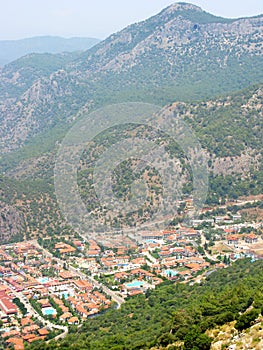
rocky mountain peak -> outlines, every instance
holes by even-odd
[[[164,11],[168,13],[170,13],[184,11],[192,10],[198,12],[203,12],[202,8],[198,6],[189,3],[179,2],[177,3],[175,3],[167,7]]]

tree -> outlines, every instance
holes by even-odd
[[[209,350],[211,345],[212,339],[205,334],[201,333],[199,327],[195,326],[193,326],[191,330],[187,333],[184,339],[184,349],[187,350]]]
[[[246,329],[251,326],[253,322],[258,316],[260,312],[260,310],[256,309],[252,309],[252,310],[241,315],[237,321],[235,325],[235,327],[238,331],[242,331],[242,330]]]

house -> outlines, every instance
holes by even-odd
[[[27,326],[22,330],[22,333],[25,334],[31,333],[39,329],[40,327],[38,325],[34,324],[33,325]]]
[[[199,238],[200,238],[200,232],[195,230],[196,229],[183,227],[179,229],[180,237],[181,238],[188,240],[195,240]]]
[[[37,301],[41,304],[42,309],[43,308],[50,307],[51,305],[48,299],[41,299]]]
[[[215,223],[229,223],[231,222],[228,216],[219,216],[215,217]]]
[[[72,317],[72,314],[69,312],[65,312],[67,313],[64,313],[59,317],[60,321],[65,322]]]
[[[87,256],[90,257],[99,257],[100,255],[100,250],[94,249],[89,249],[86,253]]]
[[[230,244],[235,244],[235,245],[239,243],[239,237],[235,235],[230,235],[228,236],[227,237],[227,243]]]
[[[159,240],[163,239],[163,233],[158,232],[154,232],[150,233],[148,232],[146,233],[142,233],[141,237],[143,241],[144,240]]]
[[[252,233],[251,233],[245,236],[245,242],[248,243],[252,244],[253,243],[257,243],[258,241],[258,236],[256,234]]]
[[[120,256],[117,258],[116,259],[116,263],[121,265],[122,264],[127,264],[129,262],[130,258],[128,255],[124,255],[126,256]]]
[[[76,317],[70,317],[72,318],[68,319],[68,324],[74,324],[75,325],[79,324],[79,319]]]
[[[126,279],[129,275],[129,273],[123,272],[116,272],[114,275],[114,280],[119,282],[124,279]]]
[[[84,290],[91,291],[93,288],[92,284],[85,280],[73,280],[74,285],[78,288],[82,290]]]
[[[30,325],[34,323],[32,319],[29,317],[24,317],[26,318],[22,318],[21,321],[21,326],[23,326]]]
[[[233,214],[232,217],[233,221],[237,221],[241,220],[242,216],[239,214]]]
[[[49,332],[46,328],[41,328],[43,329],[39,329],[38,332],[40,336],[46,336],[50,333]]]
[[[176,234],[176,230],[164,230],[163,232],[163,236],[166,240],[167,238],[168,237],[172,235]]]
[[[31,342],[39,340],[44,340],[45,338],[45,336],[35,336],[35,337],[28,340],[29,343],[33,343]]]
[[[73,240],[73,244],[78,250],[83,251],[85,247],[85,246],[81,241],[77,240],[75,240],[74,242]]]
[[[59,274],[62,279],[67,280],[71,279],[76,277],[76,275],[69,271],[66,271],[64,270],[59,273],[61,274]]]
[[[24,350],[23,339],[18,337],[11,337],[13,338],[9,338],[6,342],[6,343],[11,344],[13,344],[15,350]]]
[[[20,331],[15,329],[13,330],[12,330],[5,332],[2,334],[0,335],[4,338],[8,338],[16,336],[19,336],[20,335]]]

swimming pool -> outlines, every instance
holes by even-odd
[[[49,282],[49,278],[47,277],[41,277],[43,278],[39,278],[36,280],[42,284],[47,284],[45,283]]]
[[[56,310],[54,308],[50,307],[42,309],[43,315],[46,315],[47,316],[56,314]]]
[[[165,273],[167,277],[173,277],[177,275],[179,273],[177,271],[168,269],[164,271],[166,272]]]
[[[60,295],[60,296],[66,298],[64,299],[68,299],[69,295],[70,294],[66,292],[62,292]]]
[[[134,281],[126,284],[126,285],[128,288],[139,287],[143,287],[145,283],[146,282],[135,280]]]
[[[157,241],[153,239],[148,239],[147,238],[146,243],[150,243],[154,244],[158,242]]]

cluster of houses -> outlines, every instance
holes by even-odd
[[[234,245],[236,246],[243,241],[244,242],[250,244],[257,243],[259,240],[259,236],[252,232],[253,233],[247,234],[232,234],[227,236],[227,244]]]
[[[27,316],[19,319],[18,327],[9,331],[2,333],[2,336],[7,346],[11,346],[15,350],[24,350],[24,342],[32,343],[34,341],[40,340],[44,340],[48,339],[49,333],[50,333],[48,329],[44,327],[40,327],[39,325],[34,322],[32,318]]]
[[[111,237],[103,236],[97,241],[90,239],[86,241],[75,239],[71,242],[57,240],[48,254],[39,245],[32,242],[17,243],[0,246],[0,318],[3,323],[1,332],[6,344],[10,344],[16,349],[24,349],[24,341],[29,342],[39,339],[48,339],[50,329],[34,322],[34,315],[23,316],[19,307],[14,301],[15,296],[20,295],[29,303],[36,306],[42,318],[59,324],[63,326],[80,324],[84,320],[98,314],[111,306],[111,296],[107,295],[100,289],[96,288],[92,280],[77,271],[85,272],[92,277],[107,285],[117,295],[123,298],[130,297],[143,293],[168,279],[175,282],[200,281],[200,276],[206,276],[210,267],[210,261],[204,252],[200,252],[200,244],[203,236],[199,230],[193,227],[180,227],[175,229],[152,232],[141,232],[137,241],[121,234],[117,234]],[[238,234],[235,228],[229,229],[225,228],[223,236],[224,243],[230,247],[236,248],[246,244],[257,244],[259,236],[252,232],[248,234]],[[225,267],[224,262],[214,263],[212,269]],[[240,220],[237,215],[231,220]],[[222,218],[218,218],[218,222],[222,222]],[[224,217],[224,223],[228,219]]]
[[[157,277],[157,275],[141,268],[137,268],[130,271],[116,272],[114,275],[115,288],[119,289],[123,297],[132,296],[139,294],[143,294],[147,289],[152,288],[159,284],[163,282],[162,278]]]
[[[166,230],[154,232],[145,232],[141,233],[141,237],[143,241],[158,241],[162,240],[171,241],[181,241],[182,243],[191,240],[196,240],[201,237],[200,236],[200,232],[197,230],[193,228],[183,227],[178,228],[180,229],[174,230]]]
[[[78,274],[74,273],[69,270],[65,269],[63,263],[59,264],[56,260],[46,257],[42,250],[32,243],[28,242],[24,243],[17,243],[9,245],[1,246],[0,251],[0,319],[4,326],[0,331],[1,335],[4,339],[6,345],[12,346],[16,349],[23,349],[25,341],[30,343],[35,340],[45,339],[48,335],[50,331],[32,320],[38,317],[36,308],[34,313],[29,311],[27,316],[28,324],[25,323],[22,311],[18,305],[14,303],[15,298],[19,299],[28,311],[27,304],[32,306],[37,304],[42,320],[55,319],[61,324],[67,325],[80,323],[85,319],[95,315],[109,307],[111,302],[111,298],[105,295],[94,287],[88,280],[80,278]],[[56,245],[56,249],[62,250],[61,254],[64,254],[63,250],[69,249],[63,243]]]
[[[0,286],[0,316],[2,324],[2,329],[6,330],[1,332],[1,336],[8,347],[11,346],[16,350],[24,350],[24,342],[30,343],[37,340],[41,339],[43,340],[47,338],[49,334],[49,330],[42,325],[41,326],[34,321],[31,316],[23,317],[18,307],[13,301],[15,296],[12,289],[5,284],[3,282]]]

